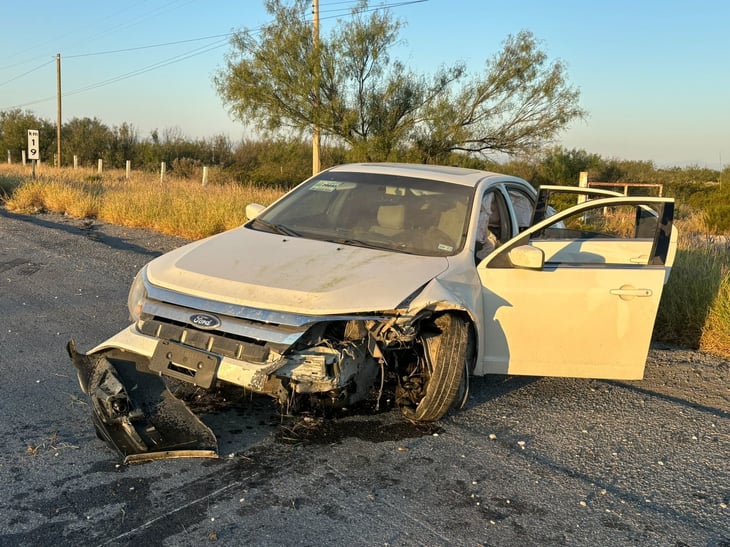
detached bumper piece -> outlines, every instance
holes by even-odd
[[[90,356],[77,352],[73,341],[69,341],[67,349],[77,372],[81,388],[91,399],[93,411],[93,420],[97,435],[124,456],[125,464],[159,459],[187,457],[217,457],[217,443],[213,432],[198,419],[183,402],[172,395],[160,377],[138,371],[132,361],[111,360],[99,355]]]

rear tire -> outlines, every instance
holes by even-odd
[[[423,349],[423,359],[419,364],[416,373],[422,376],[425,386],[423,397],[414,405],[401,405],[401,411],[407,419],[420,422],[430,422],[439,420],[453,405],[460,391],[470,351],[470,328],[466,320],[458,315],[449,313],[435,317],[433,332],[424,332],[421,338]]]

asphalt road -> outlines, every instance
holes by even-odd
[[[81,222],[54,215],[19,216],[0,209],[0,464],[0,545],[250,545],[481,545],[730,545],[730,368],[727,361],[696,352],[668,348],[651,350],[646,379],[638,382],[496,377],[473,380],[468,408],[448,415],[437,427],[419,428],[404,422],[396,410],[350,412],[324,420],[282,418],[274,401],[222,391],[194,398],[194,408],[219,437],[220,460],[168,460],[126,467],[94,434],[88,402],[79,389],[64,347],[71,336],[84,351],[127,325],[126,293],[134,274],[145,261],[183,242],[149,232],[96,224],[86,230]]]

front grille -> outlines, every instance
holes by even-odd
[[[243,339],[238,336],[199,330],[194,328],[154,318],[155,319],[143,319],[138,322],[137,327],[143,334],[179,343],[215,354],[241,360],[264,363],[267,361],[271,350],[268,344]]]

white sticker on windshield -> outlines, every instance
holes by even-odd
[[[336,190],[342,183],[339,181],[320,180],[311,186],[311,190],[327,192],[332,192]]]
[[[454,247],[449,245],[443,244],[442,243],[438,245],[438,250],[444,251],[447,252],[452,252]]]

